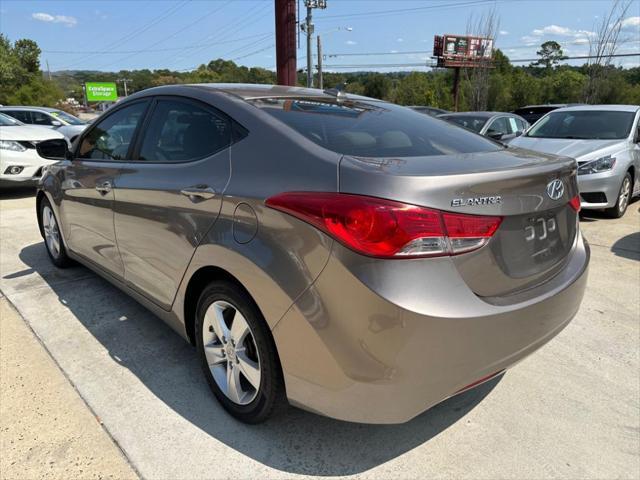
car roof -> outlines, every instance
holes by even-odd
[[[561,108],[569,106],[579,105],[581,104],[573,103],[569,103],[567,104],[549,104],[529,105],[525,106],[516,108],[515,110],[519,110],[535,108],[555,108],[553,109]]]
[[[0,106],[0,111],[5,110],[32,110],[48,112],[55,112],[60,110],[58,109],[48,107],[26,106],[2,106],[1,108]]]
[[[565,107],[555,111],[614,111],[635,112],[640,109],[640,105],[578,105],[577,106],[573,106]]]
[[[336,95],[327,90],[324,90],[293,86],[274,85],[260,84],[247,84],[203,83],[201,84],[187,84],[186,86],[219,91],[237,96],[245,100],[274,97],[285,98],[293,98],[308,97],[316,98],[335,99]],[[349,99],[359,99],[371,101],[377,100],[357,95],[344,93]]]
[[[457,112],[447,113],[439,116],[444,118],[449,117],[455,117],[453,116],[460,117],[469,116],[485,118],[489,118],[502,115],[509,116],[517,116],[513,114],[506,112],[481,111],[480,111],[470,111],[466,112]]]

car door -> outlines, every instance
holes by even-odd
[[[136,148],[136,160],[125,165],[116,181],[115,198],[115,230],[119,249],[124,265],[125,279],[129,285],[164,309],[170,308],[183,275],[198,244],[217,219],[222,205],[222,194],[230,176],[230,146],[232,142],[232,120],[207,104],[182,97],[160,97],[155,100]]]
[[[61,205],[61,219],[68,246],[73,252],[80,255],[114,276],[123,278],[124,270],[116,243],[113,212],[114,200],[113,186],[119,173],[132,151],[133,141],[149,104],[149,100],[142,100],[115,110],[90,128],[79,141],[62,182],[63,198]]]
[[[640,112],[638,112],[636,116],[636,123],[635,134],[633,138],[633,142],[631,146],[630,145],[631,151],[632,163],[634,167],[634,171],[636,172],[635,177],[634,185],[632,188],[633,194],[636,195],[640,194]]]

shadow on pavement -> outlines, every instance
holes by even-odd
[[[116,288],[96,275],[87,275],[88,271],[80,266],[67,270],[67,281],[57,281],[52,274],[44,245],[40,243],[24,247],[19,256],[26,265],[42,275],[64,305],[69,308],[86,329],[107,349],[113,361],[129,370],[158,398],[177,413],[206,433],[245,455],[272,468],[291,473],[326,476],[350,475],[360,473],[390,460],[428,441],[461,419],[489,394],[501,379],[497,378],[474,389],[449,399],[405,424],[397,425],[368,425],[343,422],[312,414],[292,407],[262,425],[248,426],[233,420],[216,402],[205,381],[194,349],[160,320]],[[81,289],[70,277],[83,277]]]
[[[36,186],[20,186],[6,185],[6,183],[0,183],[0,200],[17,199],[30,197],[35,196],[36,192]]]
[[[640,232],[635,232],[625,236],[617,240],[611,248],[611,251],[617,256],[639,261],[640,261]]]

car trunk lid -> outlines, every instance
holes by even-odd
[[[503,151],[445,156],[394,158],[380,158],[344,157],[340,163],[339,180],[340,192],[374,196],[447,211],[477,215],[498,215],[504,217],[500,227],[486,246],[478,250],[452,257],[463,279],[477,295],[491,297],[507,295],[543,282],[552,277],[561,269],[574,243],[577,229],[577,213],[568,202],[578,194],[575,160],[515,149]]]

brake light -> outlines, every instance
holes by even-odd
[[[579,195],[576,195],[569,201],[569,205],[577,212],[579,212],[581,209],[581,203]]]
[[[266,205],[294,216],[315,226],[348,247],[364,255],[386,258],[400,258],[451,255],[472,251],[485,245],[499,227],[502,217],[456,214],[399,202],[371,197],[349,194],[314,192],[290,192],[279,194],[266,200]]]

